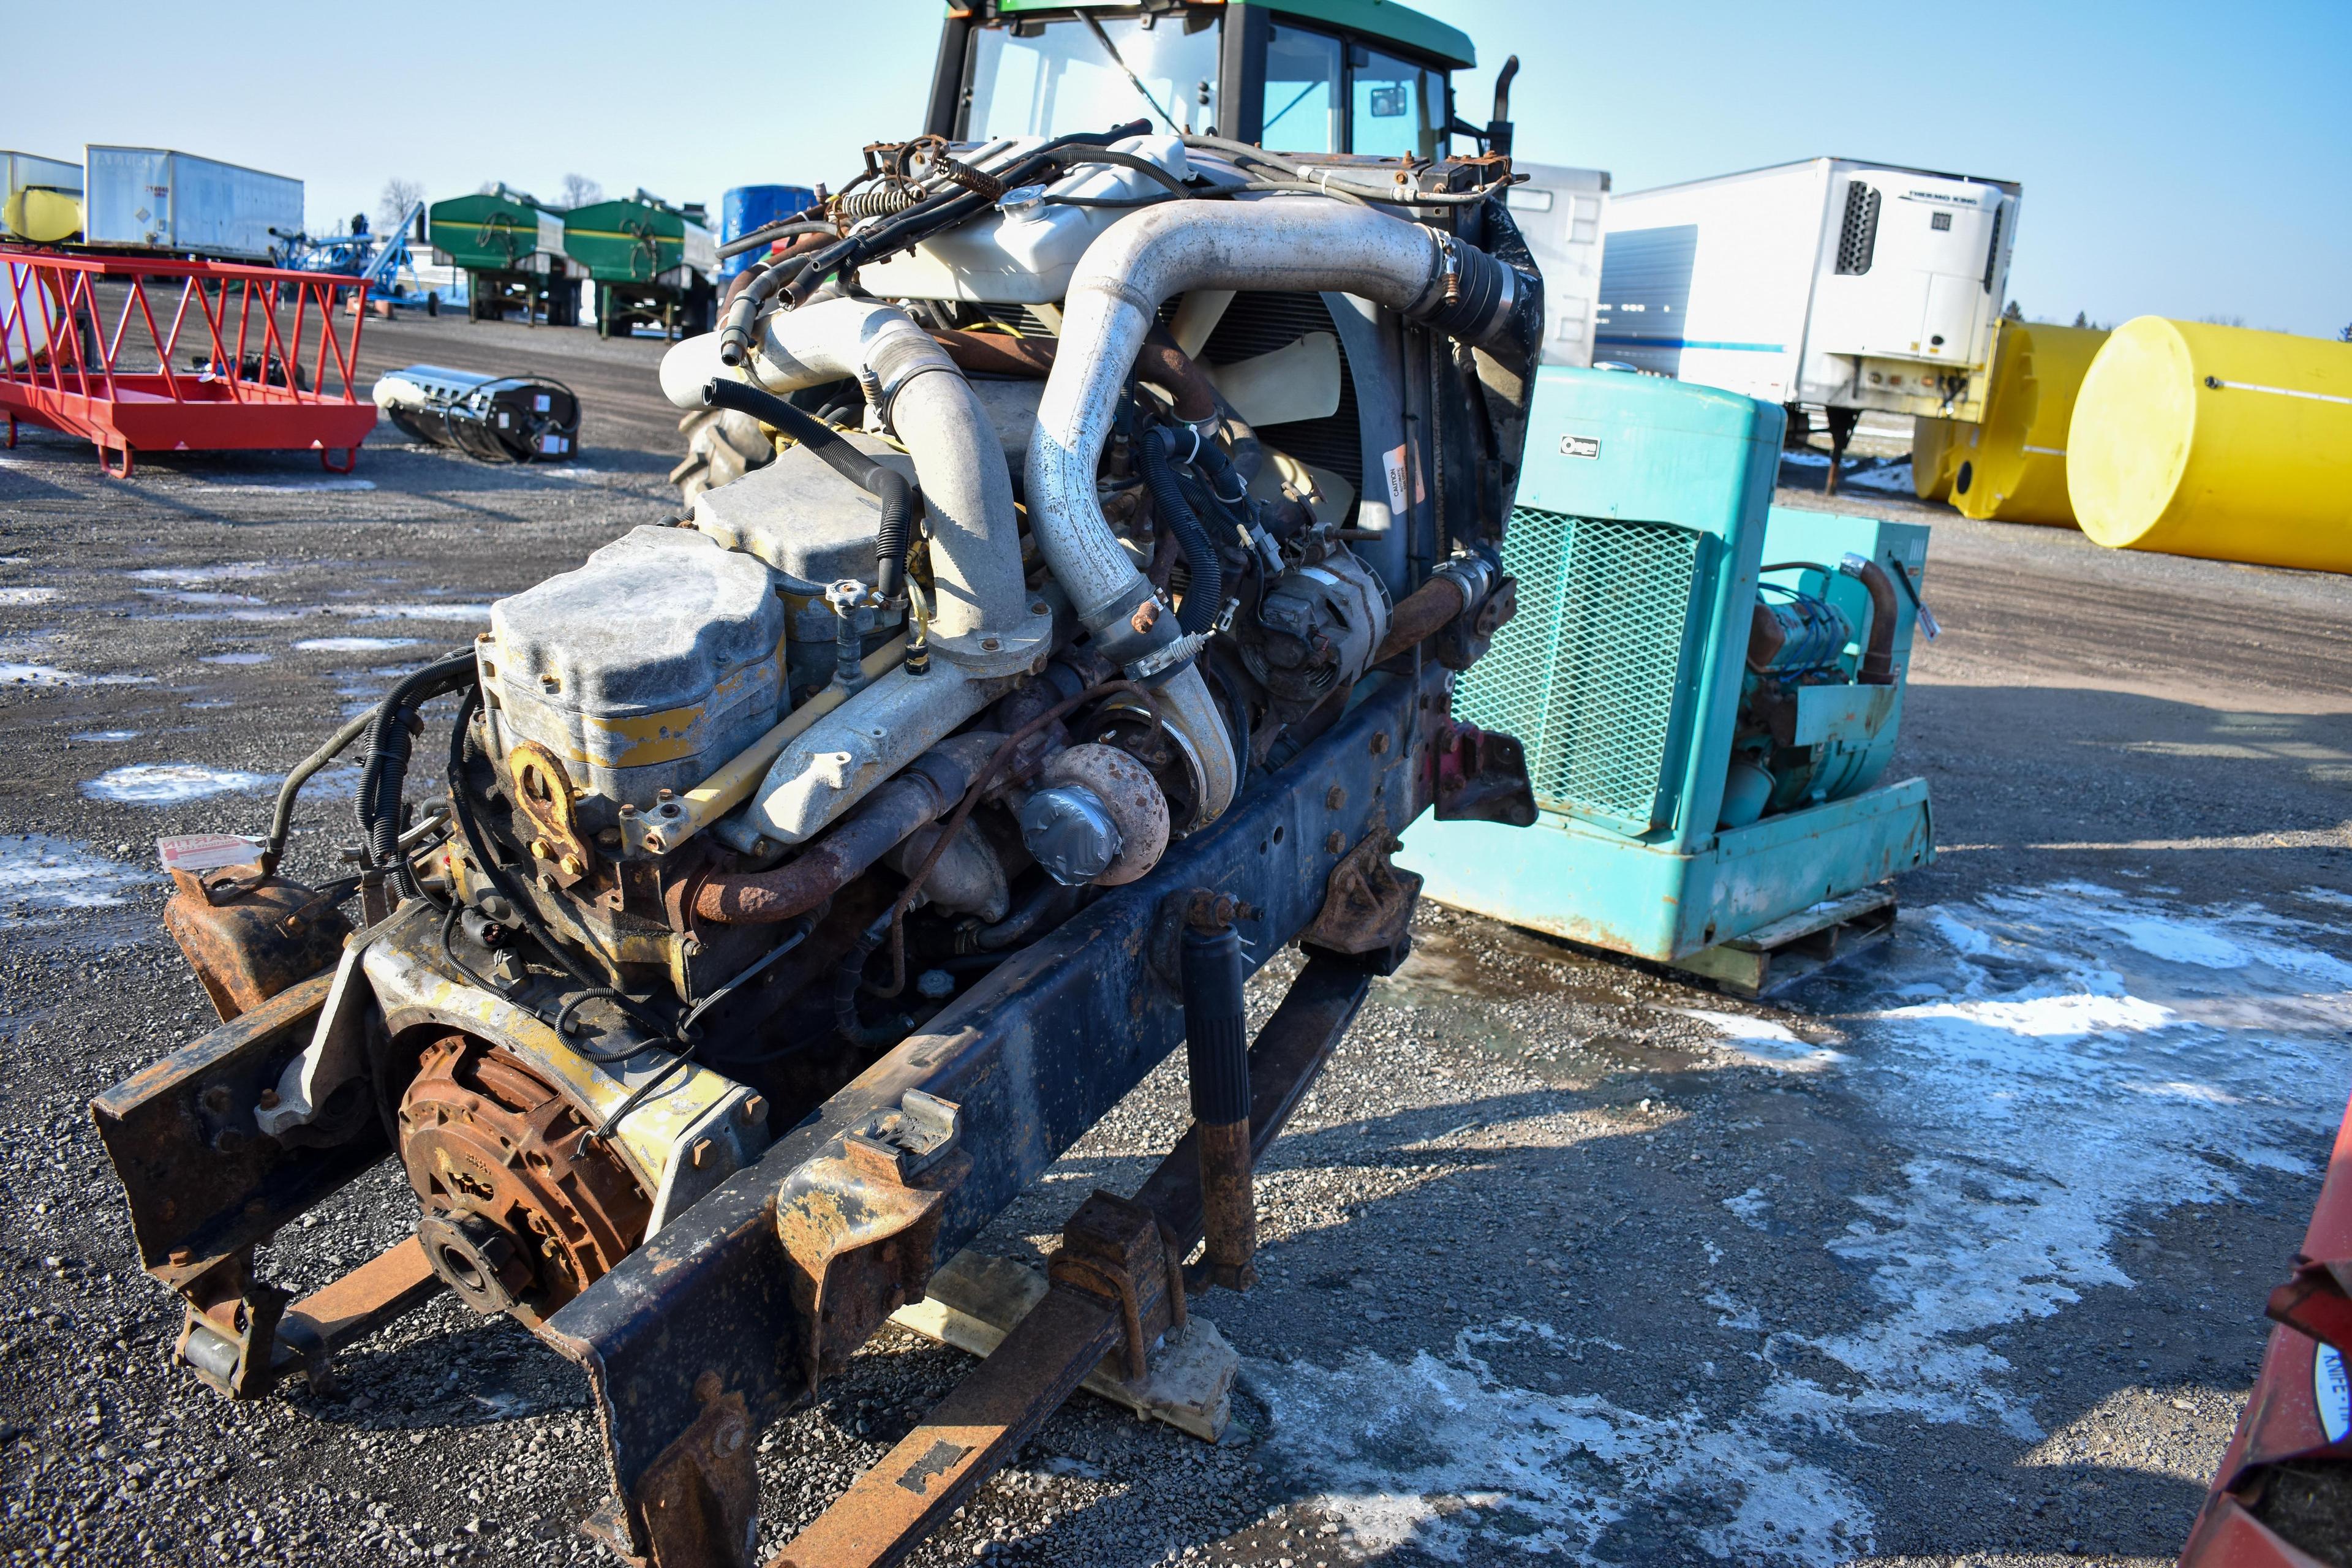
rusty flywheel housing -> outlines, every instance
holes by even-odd
[[[487,1314],[510,1312],[531,1322],[554,1311],[619,1262],[645,1236],[652,1204],[615,1153],[589,1136],[592,1122],[546,1079],[508,1053],[470,1037],[452,1034],[426,1047],[401,1108],[401,1154],[423,1208],[417,1233],[436,1272],[473,1308]]]

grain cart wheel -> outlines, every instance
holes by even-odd
[[[417,1234],[435,1269],[466,1303],[487,1315],[510,1311],[529,1321],[546,1317],[609,1270],[644,1238],[651,1201],[609,1147],[587,1136],[593,1123],[547,1080],[509,1053],[469,1037],[452,1035],[427,1046],[400,1110],[402,1158],[422,1205]]]
[[[706,410],[690,412],[680,419],[678,428],[687,438],[688,455],[669,474],[670,481],[678,487],[682,500],[689,508],[702,490],[729,483],[773,459],[773,447],[763,427],[751,416],[734,410]]]

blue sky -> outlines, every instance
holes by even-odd
[[[2113,321],[2138,314],[2242,317],[2249,325],[2332,336],[2352,318],[2352,0],[2289,0],[2221,7],[2147,0],[1937,7],[1718,0],[1606,8],[1534,0],[1422,0],[1475,37],[1482,65],[1457,81],[1464,117],[1485,120],[1493,68],[1515,50],[1524,65],[1514,103],[1526,157],[1609,169],[1622,191],[1829,153],[2021,180],[2027,192],[2010,289],[2031,316]],[[871,0],[682,11],[693,23],[665,35],[656,8],[589,0],[504,29],[495,49],[469,47],[455,12],[424,10],[394,28],[324,23],[311,7],[247,4],[235,13],[128,0],[107,9],[106,31],[140,40],[137,56],[171,70],[16,72],[0,104],[0,147],[76,158],[86,141],[170,145],[304,178],[314,229],[373,205],[387,176],[418,179],[437,197],[498,179],[550,195],[575,170],[619,195],[641,185],[671,200],[708,200],[736,183],[838,181],[857,167],[861,143],[917,130],[931,67],[940,0]],[[81,59],[89,49],[88,16],[52,6],[11,21],[11,52],[19,61]]]

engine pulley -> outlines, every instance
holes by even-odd
[[[433,1268],[467,1304],[486,1314],[509,1312],[530,1323],[551,1313],[610,1269],[644,1239],[652,1203],[614,1152],[590,1137],[592,1122],[546,1079],[504,1051],[474,1037],[451,1034],[426,1047],[400,1109],[402,1158],[423,1208],[417,1231]]]

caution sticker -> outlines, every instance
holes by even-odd
[[[262,839],[243,836],[208,834],[163,837],[155,840],[162,867],[167,872],[186,871],[190,872],[257,863],[263,847]]]
[[[1381,455],[1391,512],[1393,517],[1402,517],[1408,507],[1406,480],[1407,460],[1406,447],[1402,444]]]

